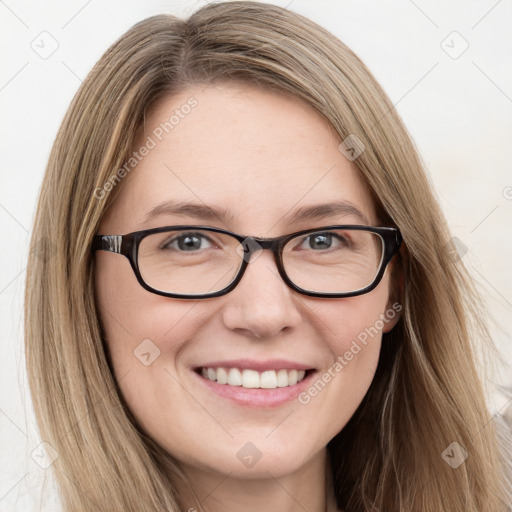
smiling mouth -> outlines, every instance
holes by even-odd
[[[247,369],[216,367],[201,367],[194,370],[205,379],[229,386],[253,389],[272,389],[290,387],[302,381],[312,370],[301,370],[291,369],[269,370],[260,372],[255,370]]]

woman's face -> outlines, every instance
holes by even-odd
[[[199,300],[170,299],[146,291],[138,282],[126,257],[109,252],[97,251],[95,276],[98,303],[113,369],[123,397],[143,430],[190,471],[205,471],[243,477],[281,476],[295,471],[325,453],[325,445],[343,428],[366,394],[377,366],[382,334],[393,327],[398,315],[390,322],[390,293],[389,268],[377,288],[362,296],[339,299],[315,298],[301,295],[289,288],[279,276],[271,251],[255,252],[238,287],[224,296]],[[359,224],[380,225],[370,196],[363,186],[355,166],[337,149],[341,141],[320,114],[297,100],[243,84],[226,82],[214,85],[190,87],[182,93],[161,100],[149,111],[135,147],[140,161],[120,185],[120,194],[101,222],[99,234],[120,234],[169,225],[206,225],[226,229],[245,236],[272,237],[332,224]],[[202,368],[217,367],[275,371],[282,387],[253,389],[214,382],[202,376]],[[298,218],[297,210],[342,201],[354,207]],[[177,211],[156,206],[179,203],[198,205]],[[302,381],[294,385],[294,370],[309,369]],[[217,212],[214,216],[203,211],[205,206]]]

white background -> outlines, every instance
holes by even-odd
[[[512,359],[512,226],[512,157],[509,149],[512,143],[512,4],[510,0],[436,0],[334,1],[276,0],[277,4],[306,15],[334,33],[362,58],[388,93],[406,123],[427,166],[433,184],[454,236],[463,244],[464,260],[484,292],[494,324],[495,341],[509,363]],[[0,47],[3,53],[0,81],[1,127],[0,238],[0,432],[2,449],[0,463],[0,511],[40,511],[42,491],[47,498],[42,510],[57,511],[56,494],[52,491],[51,469],[40,468],[30,456],[40,441],[35,427],[25,374],[22,341],[22,305],[28,244],[37,197],[50,149],[65,111],[82,80],[111,43],[135,23],[153,14],[169,13],[184,17],[206,2],[202,1],[117,1],[81,0],[44,2],[7,0],[0,2]],[[46,49],[59,45],[55,52],[43,60],[34,49],[43,37]],[[509,372],[495,373],[497,383],[512,385]],[[497,411],[505,402],[493,405]],[[468,43],[467,51],[458,56]]]

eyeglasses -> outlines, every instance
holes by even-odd
[[[280,276],[289,287],[302,294],[314,297],[339,298],[361,295],[374,289],[380,282],[388,264],[400,248],[402,239],[397,227],[374,227],[355,225],[336,225],[304,230],[274,238],[260,238],[239,235],[223,229],[204,226],[179,226],[162,227],[120,235],[94,235],[91,251],[103,250],[121,254],[128,258],[138,281],[146,290],[165,297],[189,299],[198,299],[222,296],[233,290],[240,281],[253,255],[259,251],[268,249],[272,251]]]

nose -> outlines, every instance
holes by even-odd
[[[222,315],[224,324],[227,328],[259,338],[270,338],[278,334],[285,329],[297,326],[302,318],[298,308],[299,302],[298,293],[292,290],[282,279],[279,273],[271,251],[264,250],[253,253],[243,276],[235,289],[225,296],[226,303]]]

